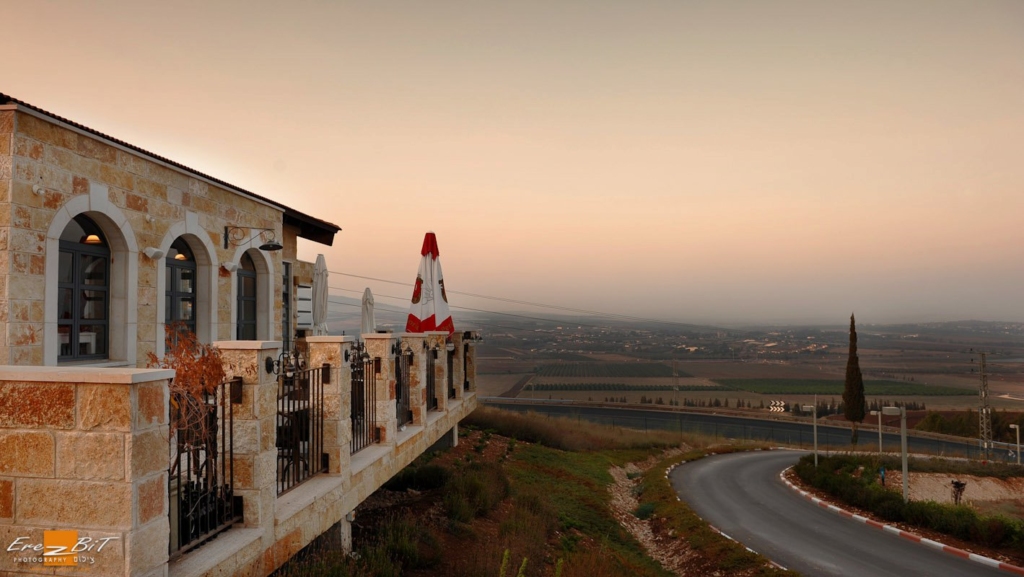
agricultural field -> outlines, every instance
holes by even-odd
[[[574,363],[553,364],[542,366],[538,371],[538,377],[571,377],[594,378],[645,377],[671,377],[675,374],[670,366],[660,363],[636,362],[629,363],[615,362],[578,362]],[[691,375],[680,372],[678,376],[687,377]]]
[[[729,389],[720,385],[671,385],[612,383],[530,383],[529,388],[538,392],[557,391],[661,391],[665,392],[684,391],[706,391],[711,390],[724,391]]]
[[[840,380],[808,379],[716,379],[717,383],[729,389],[735,389],[762,394],[775,395],[789,394],[794,395],[816,394],[821,395],[843,395],[844,382]],[[925,385],[904,382],[864,380],[865,394],[869,396],[962,396],[977,395],[977,392],[966,389]]]
[[[802,379],[817,379],[842,377],[842,367],[838,368],[817,364],[778,362],[713,361],[700,361],[696,362],[678,362],[679,370],[698,377],[703,377],[711,379],[745,378],[779,378]]]

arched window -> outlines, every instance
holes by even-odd
[[[196,287],[197,269],[196,258],[186,242],[180,236],[172,244],[165,260],[166,275],[165,282],[165,324],[180,322],[194,334],[196,333]]]
[[[242,253],[237,271],[237,309],[236,340],[257,340],[257,273],[255,264],[248,254]]]
[[[69,361],[99,359],[107,358],[109,337],[110,252],[109,243],[96,223],[84,215],[78,215],[66,226],[59,239],[58,292],[58,330],[59,340],[58,361]]]

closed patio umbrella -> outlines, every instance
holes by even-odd
[[[371,290],[367,287],[362,298],[362,307],[361,330],[361,334],[374,333],[376,330],[376,326],[374,312],[374,299]]]
[[[439,251],[435,234],[429,231],[425,236],[421,252],[422,257],[417,276],[407,321],[406,332],[417,333],[431,331],[447,331],[450,335],[455,331],[448,305],[439,257]]]
[[[328,330],[326,324],[326,319],[328,303],[328,272],[324,256],[319,253],[315,263],[313,275],[313,323],[314,335],[328,335]]]

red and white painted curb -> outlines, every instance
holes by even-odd
[[[819,506],[840,515],[896,535],[903,538],[961,558],[969,560],[1014,574],[1024,576],[1024,568],[972,553],[902,530],[896,527],[878,522],[860,515],[851,513],[814,496],[789,481],[784,475],[791,467],[780,473],[780,479],[792,489]]]

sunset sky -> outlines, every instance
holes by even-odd
[[[413,282],[424,231],[436,231],[449,289],[526,301],[693,323],[844,323],[853,311],[861,323],[974,319],[1024,321],[1024,2],[1017,0],[742,1],[350,2],[77,2],[0,0],[0,91],[343,227],[332,248],[304,242],[299,257],[312,261],[322,251],[332,272]],[[334,274],[332,294],[358,298],[366,285],[382,295],[406,295],[411,289]],[[541,310],[452,294],[451,305],[494,310]],[[401,308],[402,303],[379,297],[378,303]]]

